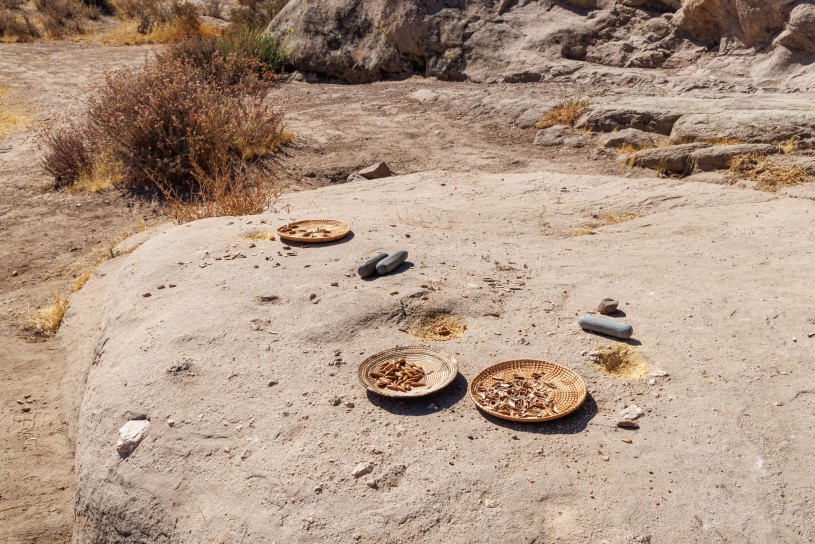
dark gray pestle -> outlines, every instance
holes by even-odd
[[[402,264],[407,258],[408,254],[406,250],[402,250],[392,254],[385,259],[379,262],[376,266],[376,274],[383,275],[390,273]]]
[[[584,315],[579,318],[578,322],[581,328],[619,338],[625,339],[630,338],[633,333],[633,327],[629,324],[624,323],[610,319],[587,315]]]
[[[359,266],[358,270],[358,274],[363,278],[372,275],[376,272],[376,265],[389,255],[386,253],[382,252],[369,259]]]

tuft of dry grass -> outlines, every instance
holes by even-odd
[[[29,114],[22,100],[16,97],[8,88],[0,87],[0,139],[23,128],[29,120]]]
[[[571,231],[569,235],[572,236],[576,236],[595,235],[596,233],[597,232],[589,228],[578,228],[580,229],[575,229]]]
[[[129,254],[136,250],[142,244],[137,244],[126,250],[119,252],[114,252],[114,248],[132,235],[146,230],[146,224],[142,220],[139,226],[133,230],[125,232],[113,239],[105,245],[99,247],[86,258],[73,265],[79,267],[79,272],[74,279],[73,291],[76,292],[82,289],[102,262],[123,255]]]
[[[460,323],[458,319],[450,313],[442,312],[430,312],[415,319],[408,329],[410,333],[425,341],[445,341],[460,337],[466,330],[466,324]]]
[[[642,148],[633,145],[629,143],[630,144],[625,144],[617,149],[620,154],[631,155],[644,148]]]
[[[275,236],[268,232],[260,230],[253,231],[247,232],[240,235],[243,239],[251,241],[262,241],[275,240]]]
[[[599,225],[611,225],[629,221],[637,218],[637,214],[617,212],[601,212],[603,213],[595,214],[593,217]]]
[[[280,192],[279,186],[264,178],[263,172],[255,170],[234,173],[224,172],[208,175],[199,170],[195,176],[201,189],[194,195],[181,197],[168,186],[164,190],[170,216],[178,223],[184,223],[212,217],[252,215],[260,214],[272,206],[279,196]]]
[[[735,156],[730,160],[729,169],[732,181],[741,178],[756,181],[755,189],[767,192],[774,192],[783,187],[792,186],[810,181],[812,178],[805,168],[798,166],[786,166],[778,163],[772,157],[755,153]]]
[[[634,349],[624,344],[618,344],[614,346],[598,346],[592,354],[592,359],[599,370],[614,377],[626,379],[637,379],[645,377],[648,372],[648,364],[644,356]]]
[[[564,125],[573,126],[579,117],[589,108],[591,102],[587,97],[581,96],[576,97],[570,97],[562,99],[553,109],[549,110],[537,124],[537,128],[542,129],[548,128],[557,125]]]
[[[788,140],[779,144],[779,149],[782,154],[787,155],[794,154],[799,150],[800,144],[800,138],[797,136],[793,136]]]
[[[120,161],[107,152],[101,152],[91,163],[88,167],[80,172],[76,182],[68,186],[69,191],[74,192],[88,192],[93,193],[105,191],[119,184],[124,178],[123,172],[124,166]]]
[[[87,270],[84,271],[75,279],[73,287],[73,292],[77,292],[81,290],[90,278],[92,275],[92,271]]]
[[[41,308],[34,310],[30,313],[29,320],[30,324],[40,333],[48,337],[53,337],[59,328],[69,304],[69,299],[61,293],[56,292],[52,294],[51,303]]]
[[[201,22],[192,29],[175,21],[157,24],[146,32],[140,32],[140,21],[131,19],[122,21],[113,29],[97,38],[100,43],[118,45],[138,45],[175,43],[192,35],[203,36],[220,36],[223,32],[217,27]]]

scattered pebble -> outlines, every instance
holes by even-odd
[[[631,444],[633,443],[633,440],[631,438],[627,437],[625,438],[622,439],[622,440],[624,443]]]
[[[272,387],[278,384],[279,382],[275,380],[270,380],[267,384],[268,387]]]
[[[336,282],[332,282],[331,281],[330,286],[335,287],[339,286],[339,283],[335,281]]]
[[[621,419],[632,421],[640,418],[643,414],[643,410],[636,405],[632,404],[621,411],[619,415]]]
[[[31,408],[31,407],[24,406],[23,408],[22,406],[22,412],[30,412]]]
[[[358,463],[351,473],[354,478],[359,478],[372,472],[373,470],[373,463]]]
[[[619,301],[609,298],[604,298],[601,302],[598,307],[598,312],[604,315],[610,315],[617,311],[619,305]]]
[[[317,297],[317,294],[315,293],[311,293],[309,296],[309,300],[313,300],[312,301]]]
[[[640,427],[639,423],[635,421],[628,420],[626,419],[622,419],[617,422],[617,427],[623,428],[634,429],[639,429]]]
[[[145,298],[150,297],[153,295],[149,292],[147,292],[142,295]]]
[[[13,270],[15,271],[12,271],[12,277],[17,277],[19,274],[17,270]]]
[[[145,419],[131,420],[121,427],[119,431],[119,438],[116,444],[116,450],[122,456],[128,456],[133,452],[146,435],[149,429],[150,421]]]

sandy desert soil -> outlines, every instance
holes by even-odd
[[[637,331],[645,329],[646,351],[656,367],[670,367],[671,378],[660,380],[656,390],[644,383],[622,384],[591,374],[592,369],[579,354],[597,340],[586,341],[570,328],[574,312],[591,307],[596,297],[612,294],[608,289],[585,290],[595,279],[581,272],[578,279],[557,279],[541,260],[540,288],[563,283],[583,294],[567,303],[553,290],[544,316],[551,321],[531,344],[517,344],[530,355],[550,356],[579,369],[589,379],[594,403],[571,423],[554,426],[555,433],[567,433],[573,422],[582,428],[578,438],[564,434],[555,439],[554,449],[601,480],[611,478],[615,485],[604,488],[606,506],[618,501],[624,506],[608,509],[614,519],[592,518],[598,540],[600,521],[619,526],[631,512],[644,508],[634,497],[661,502],[653,508],[664,508],[665,489],[685,489],[700,470],[691,463],[693,457],[705,459],[711,475],[720,470],[722,475],[704,480],[705,497],[685,493],[680,511],[668,515],[667,520],[698,520],[682,526],[701,542],[729,541],[748,531],[781,541],[803,542],[813,534],[807,520],[812,514],[804,468],[794,460],[807,455],[804,439],[813,432],[809,419],[791,419],[810,402],[810,388],[804,382],[805,353],[812,354],[808,308],[812,308],[812,290],[805,278],[813,276],[811,250],[806,245],[810,200],[779,199],[739,189],[656,180],[646,171],[626,169],[591,145],[580,149],[544,148],[533,146],[534,129],[514,127],[517,116],[538,104],[542,111],[557,100],[561,87],[529,84],[480,86],[415,79],[355,86],[290,82],[275,92],[298,140],[281,159],[280,176],[291,190],[313,189],[343,182],[352,171],[378,160],[386,160],[397,174],[442,170],[461,174],[462,186],[488,210],[504,210],[508,218],[517,211],[494,200],[501,194],[488,195],[484,184],[501,184],[501,174],[547,171],[551,174],[520,178],[534,196],[545,185],[548,203],[524,220],[560,253],[560,265],[575,274],[572,256],[582,251],[587,263],[608,251],[623,252],[634,239],[652,248],[618,265],[629,274],[626,282],[647,283],[651,278],[641,271],[665,245],[677,240],[686,259],[662,260],[652,273],[666,276],[684,270],[680,288],[661,303],[657,292],[644,292],[627,283],[627,297],[638,309]],[[141,63],[148,49],[77,44],[0,44],[0,82],[24,96],[33,114],[29,128],[0,140],[0,229],[2,336],[6,349],[0,354],[3,444],[0,454],[0,540],[15,542],[65,542],[70,539],[74,505],[74,462],[63,388],[68,357],[64,341],[37,341],[20,326],[20,313],[46,302],[53,290],[69,290],[78,264],[123,233],[137,228],[141,221],[161,222],[155,206],[111,192],[88,196],[49,191],[49,179],[39,170],[35,134],[46,123],[76,106],[72,99],[111,68]],[[396,217],[397,237],[406,229],[437,241],[449,235],[446,217],[454,222],[456,213],[472,212],[461,200],[461,211],[439,207],[437,215],[412,214],[427,202],[444,196],[426,188],[452,176],[448,173],[390,181],[415,187],[417,201]],[[526,443],[539,435],[482,418],[461,397],[461,384],[436,401],[443,411],[431,417],[467,422],[470,434],[519,436],[517,447],[525,472],[537,461],[538,444]],[[649,451],[635,454],[616,443],[617,434],[610,425],[621,404],[634,400],[652,411],[644,421],[666,418],[651,429]],[[592,223],[591,212],[611,204],[631,209],[641,201],[647,215],[665,211],[658,224],[644,219],[609,228],[615,245],[607,246],[609,236],[561,238],[560,234]],[[546,533],[574,539],[569,531],[579,511],[564,509],[571,495],[559,489],[560,478],[569,472],[557,462],[546,470],[553,474],[553,487],[538,492],[538,500],[561,513],[547,512]],[[341,378],[360,414],[385,420],[404,417],[412,408],[381,404],[363,395],[349,375],[360,355],[343,346],[348,356]],[[297,196],[297,209],[318,209],[325,213],[353,209],[347,202],[335,210],[328,204],[335,198],[349,198],[357,189],[350,186]],[[753,252],[719,257],[709,232],[727,232],[735,245],[755,234]],[[502,337],[490,338],[489,359],[516,353],[506,341],[529,328],[507,319]],[[787,262],[788,279],[775,268],[752,279],[754,290],[742,289],[733,308],[720,306],[731,294],[720,285],[734,284],[780,262]],[[675,476],[657,472],[666,480],[651,490],[654,468],[637,465],[633,455],[654,459],[652,465],[664,469],[680,458],[684,472]],[[459,343],[466,378],[483,363],[480,352],[464,337]],[[287,525],[287,534],[304,539],[347,537],[352,532],[316,526],[314,534]],[[397,336],[383,336],[360,325],[368,340],[361,351],[367,352],[403,337],[389,326],[374,324]],[[745,500],[758,521],[732,517],[719,503],[732,505]],[[732,328],[738,336],[724,343],[731,328],[720,325],[732,309],[751,314]],[[252,521],[207,528],[218,536],[226,529],[259,534]],[[312,518],[297,505],[284,509],[282,518],[301,525]],[[654,536],[654,542],[669,542],[649,529],[613,532],[618,539]],[[694,287],[695,282],[713,269],[719,274],[717,286]],[[352,270],[355,258],[337,245],[343,273]],[[717,103],[746,104],[746,95],[706,97]],[[733,467],[716,457],[727,449],[746,464]],[[718,259],[721,268],[686,269],[688,263]],[[498,504],[489,514],[507,508],[500,499],[478,490],[482,507],[487,499]],[[423,88],[446,98],[422,102],[413,94]],[[773,349],[749,331],[768,326]],[[673,329],[664,324],[666,313],[685,303],[692,308],[672,316]],[[640,525],[665,526],[648,514],[632,515]],[[432,523],[437,536],[450,535],[449,519]],[[700,406],[693,401],[692,391],[707,387],[710,396]],[[684,374],[674,351],[693,361],[692,374]],[[518,315],[531,320],[527,303],[515,296]],[[421,266],[394,280],[415,283]],[[621,470],[608,470],[604,455],[620,459]],[[482,233],[457,229],[468,243],[478,240]],[[316,484],[302,483],[292,494],[312,493]],[[591,506],[590,491],[580,482],[580,500]],[[353,428],[355,411],[343,412],[343,424]],[[676,444],[693,444],[688,454],[669,450]],[[618,268],[611,267],[603,277],[620,282]],[[327,409],[321,401],[308,409],[313,417]],[[371,293],[381,304],[392,305],[390,295]],[[484,460],[469,457],[459,444],[460,463]],[[724,415],[714,399],[726,397],[729,409]],[[460,500],[463,494],[440,492],[447,502]],[[673,339],[658,349],[652,345],[663,334]],[[754,99],[758,109],[775,100],[766,96]],[[341,489],[327,487],[326,496],[339,500]],[[659,85],[637,88],[658,97]],[[688,504],[695,500],[706,506],[697,513]],[[450,300],[459,298],[460,284],[448,293]],[[354,221],[376,228],[367,215]],[[597,95],[614,95],[614,89],[596,89]],[[437,267],[436,258],[418,264]],[[342,479],[347,471],[344,464],[335,477]],[[532,485],[523,474],[517,485]],[[552,340],[563,341],[561,349],[550,346]],[[574,183],[570,174],[588,175]],[[474,258],[489,250],[479,245]],[[399,192],[391,185],[384,185],[393,196]],[[592,199],[580,200],[591,187]],[[501,259],[512,260],[507,247]],[[812,197],[809,187],[798,196]],[[384,407],[396,413],[392,416],[379,411]],[[433,222],[440,221],[445,227],[438,231]],[[689,301],[680,297],[686,292],[693,294]],[[143,451],[156,444],[151,437]],[[511,494],[505,499],[510,503],[519,499]],[[422,524],[418,521],[405,520],[412,527]],[[477,508],[476,501],[461,512]],[[472,314],[474,324],[484,317]],[[107,428],[97,436],[110,437]],[[541,482],[550,476],[531,476]],[[473,312],[458,303],[454,308]],[[449,272],[434,271],[440,278]],[[117,460],[104,458],[103,465]]]

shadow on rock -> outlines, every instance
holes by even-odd
[[[479,410],[484,418],[495,425],[519,432],[525,432],[552,435],[555,434],[575,434],[584,431],[591,420],[597,413],[597,405],[591,394],[587,394],[585,401],[578,410],[562,418],[547,422],[535,423],[525,423],[513,422],[494,417]]]
[[[642,344],[639,340],[632,338],[624,339],[589,330],[583,329],[583,332],[597,337],[616,342],[624,343],[631,346],[639,346]]]
[[[352,230],[348,235],[336,241],[320,243],[321,242],[307,243],[291,241],[280,238],[280,242],[291,247],[295,247],[303,249],[316,249],[324,247],[339,245],[347,243],[353,240],[355,236]]]
[[[381,396],[369,391],[367,393],[369,401],[374,405],[396,415],[417,416],[429,415],[454,406],[467,394],[468,382],[460,372],[450,385],[437,393],[423,397],[402,399]]]
[[[385,275],[386,276],[390,276],[402,273],[416,266],[410,261],[404,261],[401,265],[391,272]],[[378,274],[374,274],[364,278],[360,278],[364,281],[374,281],[379,278],[384,276],[380,276]]]

